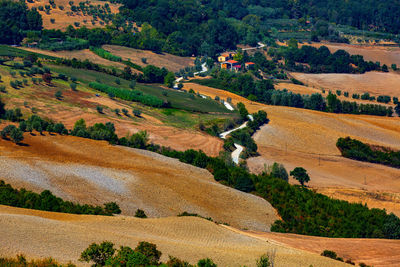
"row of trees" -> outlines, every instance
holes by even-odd
[[[39,194],[25,189],[14,189],[10,184],[6,184],[3,180],[0,180],[0,204],[5,205],[24,208],[49,211],[78,214],[108,215],[121,213],[121,211],[116,203],[112,202],[104,204],[104,207],[88,205],[82,205],[63,200],[55,196],[48,190],[46,190]]]
[[[325,46],[317,48],[305,45],[298,49],[297,42],[291,42],[288,47],[281,46],[277,49],[270,49],[269,54],[274,57],[275,60],[285,59],[285,68],[292,71],[316,73],[363,73],[367,71],[386,69],[384,67],[380,68],[380,64],[369,61],[369,62],[364,61],[363,56],[359,55],[350,55],[346,50],[339,50],[333,53]]]
[[[345,138],[339,138],[336,144],[342,155],[342,156],[353,159],[363,161],[382,164],[398,168],[400,168],[400,151],[394,151],[388,148],[382,147],[375,147],[364,143],[358,140],[347,137]]]
[[[106,93],[110,96],[119,98],[125,100],[139,102],[149,106],[158,107],[162,107],[164,103],[163,100],[151,95],[145,95],[140,91],[123,89],[109,86],[101,83],[95,82],[91,82],[88,86],[96,90]]]

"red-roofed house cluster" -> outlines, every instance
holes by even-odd
[[[228,53],[221,54],[218,58],[219,63],[220,62],[222,70],[223,69],[229,69],[237,72],[241,70],[242,69],[242,65],[237,61],[232,59],[236,53],[232,52],[228,52]],[[244,64],[244,68],[246,69],[250,69],[254,68],[255,63],[251,62],[247,62]]]

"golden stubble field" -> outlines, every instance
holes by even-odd
[[[221,267],[240,266],[256,266],[256,260],[263,254],[275,251],[276,255],[275,261],[277,266],[345,266],[345,264],[306,251],[293,248],[270,239],[253,237],[196,217],[175,217],[152,219],[142,219],[121,216],[113,217],[76,215],[53,213],[29,210],[0,206],[0,232],[3,236],[0,240],[0,255],[14,255],[18,253],[23,253],[29,258],[45,257],[50,255],[59,261],[65,263],[70,261],[79,265],[88,265],[77,261],[82,251],[92,242],[100,242],[107,240],[115,243],[117,247],[121,245],[135,247],[140,240],[155,243],[158,249],[163,253],[162,260],[167,261],[170,254],[195,264],[201,258],[210,258]]]
[[[370,207],[385,208],[400,215],[400,170],[381,165],[356,161],[341,157],[339,151],[336,147],[336,142],[339,137],[351,136],[364,142],[391,147],[395,149],[400,149],[400,120],[397,116],[392,118],[386,117],[336,114],[319,112],[309,110],[265,105],[250,101],[244,98],[225,91],[190,83],[185,83],[186,89],[191,88],[203,94],[213,97],[217,95],[223,99],[231,96],[233,103],[243,102],[251,113],[260,110],[265,110],[271,120],[269,124],[264,126],[255,134],[254,138],[259,148],[260,156],[248,160],[249,169],[257,173],[263,171],[264,167],[276,162],[284,164],[288,171],[298,166],[305,167],[311,176],[310,186],[325,194],[350,201],[367,203]],[[291,184],[297,182],[290,179]]]

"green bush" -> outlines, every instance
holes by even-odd
[[[91,45],[90,50],[99,56],[108,60],[117,62],[121,62],[122,60],[122,58],[118,56],[116,56],[107,51],[102,48],[96,47],[92,47]]]
[[[147,218],[147,216],[143,210],[139,209],[137,209],[135,213],[135,217],[140,218]]]
[[[113,93],[116,97],[124,100],[140,102],[146,105],[152,106],[155,107],[159,107],[163,106],[163,101],[160,99],[154,96],[148,95],[144,95],[142,92],[133,90],[129,90],[113,87],[103,84],[95,82],[90,82],[89,86],[94,89],[105,93]]]

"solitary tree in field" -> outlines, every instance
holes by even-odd
[[[55,94],[55,97],[59,100],[63,99],[62,98],[62,92],[61,91],[57,91]]]
[[[13,128],[10,133],[10,137],[13,142],[17,144],[21,142],[24,138],[23,136],[23,132],[19,129],[17,128]]]
[[[294,177],[295,179],[299,181],[302,186],[304,187],[304,183],[306,183],[310,181],[310,178],[305,169],[301,167],[296,167],[292,172],[291,170],[290,175]]]

